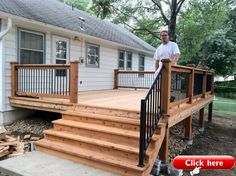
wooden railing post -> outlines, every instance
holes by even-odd
[[[194,67],[191,69],[191,73],[189,74],[188,81],[188,89],[189,103],[193,104],[191,103],[193,103],[193,99],[194,87],[194,69],[195,65],[193,64],[189,64],[186,66],[190,67]]]
[[[207,71],[204,71],[203,78],[203,86],[202,91],[203,89],[202,96],[204,98],[206,98],[206,92],[207,78]]]
[[[116,69],[114,71],[114,89],[118,89],[118,80],[119,82],[118,77],[118,71],[120,70]]]
[[[78,101],[78,66],[79,62],[77,61],[72,61],[74,62],[70,62],[70,102],[73,103],[77,103]]]
[[[166,128],[164,140],[163,140],[159,153],[160,160],[165,163],[168,163],[169,159],[168,161],[169,147],[169,130],[168,125]]]
[[[17,66],[18,62],[13,62],[9,63],[11,64],[11,88],[12,94],[11,92],[12,97],[15,97],[16,95],[18,84],[18,73]]]
[[[198,130],[203,131],[204,131],[204,107],[200,109],[199,114],[199,125],[200,129]]]
[[[212,114],[213,106],[213,102],[211,102],[210,104],[209,102],[208,111],[208,122],[212,122]]]
[[[169,113],[170,98],[171,86],[171,61],[168,59],[163,59],[162,61],[163,65],[161,85],[161,103],[162,111],[163,115],[168,115]]]
[[[185,139],[188,140],[192,140],[192,115],[189,116],[189,117],[185,119]]]

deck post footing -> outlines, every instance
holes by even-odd
[[[160,175],[161,167],[161,160],[157,159],[156,160],[153,166],[151,173],[155,176],[159,176]]]
[[[206,128],[202,127],[197,130],[201,133],[202,133],[206,130],[204,129]]]
[[[193,145],[193,139],[184,139],[184,143],[189,146],[189,145]]]

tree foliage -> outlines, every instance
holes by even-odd
[[[113,3],[114,3],[118,0],[92,0],[92,7],[90,8],[94,13],[95,15],[96,13],[96,16],[102,19],[104,19],[110,16],[112,12],[112,7]]]
[[[188,9],[183,13],[181,15],[180,19],[178,23],[178,28],[177,32],[179,36],[179,40],[178,42],[180,46],[182,52],[181,63],[183,64],[190,63],[194,63],[197,65],[205,65],[212,66],[213,69],[213,64],[210,65],[205,62],[206,58],[204,56],[203,51],[206,51],[206,47],[208,49],[211,40],[216,40],[217,37],[216,32],[222,29],[226,32],[229,30],[229,26],[225,24],[228,18],[228,14],[229,8],[225,0],[211,0],[203,1],[199,0],[191,3]],[[227,36],[222,34],[220,39],[223,39],[223,36]],[[223,73],[221,70],[219,73]]]
[[[236,47],[232,40],[228,38],[227,39],[226,33],[228,32],[221,30],[213,33],[203,44],[204,47],[202,47],[201,54],[202,58],[201,61],[203,62],[202,64],[207,66],[215,70],[217,75],[221,75],[223,76],[230,75],[235,71],[236,67]]]
[[[89,12],[89,5],[91,1],[92,0],[58,0],[66,4],[72,6],[70,7],[76,8],[80,10]]]
[[[181,51],[181,55],[180,64],[194,63],[197,65],[205,65],[216,70],[217,74],[223,75],[232,74],[235,70],[236,22],[236,0],[198,0],[194,1],[180,0],[61,0],[61,1],[81,10],[91,13],[102,19],[107,19],[117,24],[121,24],[129,30],[153,46],[156,46],[160,44],[159,34],[162,29],[167,26],[171,36],[172,40],[176,39]]]

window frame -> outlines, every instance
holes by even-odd
[[[129,51],[126,51],[126,70],[132,70],[132,63],[133,57],[133,53]],[[130,63],[131,61],[131,66],[129,69],[128,64],[128,55],[131,54],[131,58]]]
[[[125,70],[126,66],[126,51],[124,50],[118,50],[118,69],[121,70]],[[123,62],[124,65],[122,69],[119,65],[120,61],[120,53],[122,52],[124,57]]]
[[[145,71],[145,55],[141,54],[139,54],[139,60],[138,67],[139,71]],[[143,56],[143,64],[141,67],[141,60],[140,60]],[[143,67],[143,70],[139,69],[142,67]]]
[[[17,31],[18,35],[17,44],[17,58],[19,59],[17,59],[20,64],[21,64],[21,49],[22,51],[21,44],[21,32],[29,33],[32,34],[39,35],[43,37],[43,50],[32,49],[22,48],[25,50],[29,51],[33,51],[42,52],[43,54],[43,60],[42,64],[45,64],[46,60],[46,40],[45,33],[39,31],[29,30],[31,29],[18,28]]]
[[[143,54],[139,54],[138,68],[139,71],[145,71],[145,55]],[[143,67],[142,65],[143,69],[143,70],[140,69],[141,67],[140,68],[141,64],[141,58],[143,58]],[[141,73],[137,76],[141,77],[144,77],[144,74]]]
[[[100,68],[100,45],[86,42],[86,67],[95,68]],[[97,65],[88,64],[88,48],[89,46],[98,47],[98,65],[96,66]]]

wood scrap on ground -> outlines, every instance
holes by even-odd
[[[34,137],[29,134],[26,134],[21,141],[20,136],[15,137],[8,135],[7,136],[7,132],[4,127],[0,127],[0,158],[6,157],[8,158],[21,155],[28,151],[31,151],[32,144],[31,143],[40,139],[39,137]]]

